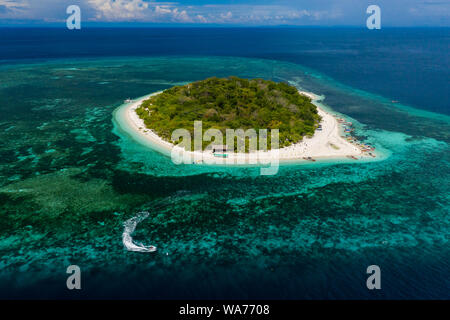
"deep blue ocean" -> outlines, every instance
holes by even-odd
[[[450,299],[450,221],[449,217],[450,173],[450,28],[386,28],[376,31],[354,28],[87,28],[77,31],[54,28],[42,29],[2,28],[0,38],[0,298],[109,298],[196,299],[200,298],[327,299]],[[260,176],[255,168],[210,168],[174,165],[167,158],[136,143],[118,127],[112,115],[128,96],[133,98],[211,76],[233,76],[283,81],[326,97],[323,103],[355,124],[357,138],[378,147],[390,156],[385,160],[371,163],[333,163],[283,166],[275,177]],[[122,245],[123,223],[145,209],[151,216],[136,227],[135,240],[158,246],[157,253],[128,252]],[[77,292],[66,290],[66,267],[72,264],[81,266],[83,289]],[[382,290],[368,290],[366,268],[373,264],[381,266]]]
[[[62,29],[2,29],[0,36],[0,59],[2,63],[11,63],[11,60],[70,58],[104,57],[175,56],[227,56],[252,57],[293,62],[323,73],[347,85],[379,95],[412,106],[431,111],[450,114],[450,61],[449,50],[450,28],[394,28],[382,29],[374,32],[361,28],[204,28],[84,29],[80,31],[72,31]]]

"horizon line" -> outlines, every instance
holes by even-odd
[[[129,23],[119,24],[89,23],[84,23],[81,28],[115,29],[114,28],[132,29],[135,28],[149,29],[154,28],[176,28],[180,29],[187,28],[196,28],[200,29],[207,28],[220,28],[224,29],[229,28],[246,28],[250,29],[259,28],[295,28],[299,29],[306,28],[319,28],[323,29],[330,28],[343,28],[366,29],[366,25],[234,25],[212,24],[205,25],[201,24],[157,24],[143,23],[130,25]],[[0,23],[0,28],[15,28],[19,29],[45,28],[53,29],[60,28],[66,28],[66,25],[62,23],[54,24],[4,24]],[[419,25],[415,26],[407,25],[388,25],[386,26],[382,26],[381,30],[386,29],[407,28],[411,29],[416,28],[450,28],[450,26],[432,25]]]

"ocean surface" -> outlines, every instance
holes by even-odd
[[[352,28],[156,29],[84,29],[75,32],[62,29],[20,29],[0,28],[0,298],[111,298],[194,299],[206,298],[333,299],[450,299],[450,201],[450,82],[450,29],[384,29],[377,31]],[[232,76],[286,81],[301,89],[325,96],[324,104],[356,125],[355,136],[389,155],[385,161],[283,165],[276,176],[260,176],[258,168],[220,168],[172,164],[168,158],[135,142],[114,122],[113,113],[129,97],[139,97],[177,85],[214,76]],[[157,246],[157,252],[130,252],[124,247],[121,236],[136,220],[134,243]],[[82,290],[66,290],[67,266],[79,265],[82,272]],[[367,266],[378,265],[381,269],[382,290],[367,290]]]

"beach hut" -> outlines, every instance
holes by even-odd
[[[213,145],[212,148],[213,153],[225,153],[229,150],[228,149],[227,145]]]

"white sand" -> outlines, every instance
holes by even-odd
[[[197,152],[185,152],[185,156],[188,155],[192,157],[192,162],[198,163],[219,164],[256,164],[255,160],[251,161],[250,159],[259,159],[258,163],[266,163],[272,159],[277,158],[281,161],[306,161],[302,157],[311,157],[316,160],[325,159],[347,159],[351,156],[359,158],[357,159],[370,157],[364,153],[359,146],[353,144],[341,137],[341,128],[336,118],[318,106],[317,102],[320,98],[312,93],[300,91],[298,92],[311,98],[318,109],[318,113],[322,118],[321,124],[322,130],[317,130],[311,138],[304,138],[303,141],[281,149],[266,152],[260,151],[250,154],[227,152],[229,158],[225,159],[215,157],[211,151]],[[147,145],[151,146],[169,156],[173,149],[181,151],[181,147],[177,147],[161,138],[151,130],[146,128],[143,120],[139,118],[135,110],[150,96],[146,96],[125,106],[124,114],[129,128],[134,129],[134,134],[138,134],[140,138],[144,139]]]

